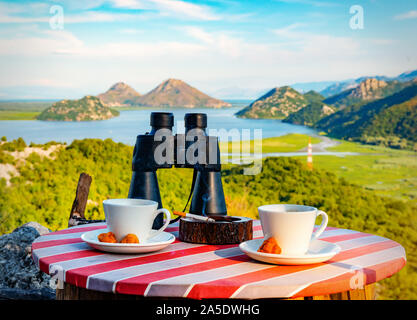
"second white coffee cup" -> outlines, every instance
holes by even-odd
[[[275,204],[258,207],[258,211],[265,239],[272,237],[276,239],[278,244],[282,250],[281,254],[286,255],[304,255],[308,250],[311,241],[316,239],[323,233],[327,226],[328,221],[328,217],[326,213],[310,206],[284,204]],[[313,234],[316,218],[321,215],[323,218],[322,223]]]
[[[151,237],[153,237],[163,232],[170,222],[171,217],[170,212],[166,209],[157,209],[158,203],[152,200],[134,199],[109,199],[103,201],[103,204],[107,226],[109,231],[114,233],[117,241],[119,242],[128,234],[135,234],[138,238],[140,243],[144,243]],[[164,225],[158,230],[152,230],[152,226],[155,219],[161,212],[165,214],[166,218]]]

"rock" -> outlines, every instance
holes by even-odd
[[[55,285],[50,276],[40,271],[35,265],[31,256],[31,244],[38,236],[51,232],[47,228],[35,222],[29,222],[17,228],[11,233],[0,236],[0,299],[53,299],[55,296]]]
[[[30,222],[29,222],[22,225],[21,227],[31,227],[37,230],[39,234],[39,235],[43,235],[48,233],[52,231],[51,230],[43,226],[36,222],[32,222],[34,221]],[[18,227],[15,231],[18,229],[19,229]]]

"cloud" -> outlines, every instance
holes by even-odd
[[[189,36],[197,40],[205,45],[205,52],[215,52],[213,53],[219,55],[226,57],[231,57],[236,58],[245,56],[248,52],[252,52],[265,47],[259,44],[254,46],[250,43],[246,42],[243,38],[232,36],[226,32],[222,31],[214,32],[208,32],[201,28],[192,26],[180,28]]]
[[[209,7],[194,4],[182,1],[176,0],[152,0],[162,12],[166,12],[169,14],[173,13],[180,15],[184,15],[188,17],[204,20],[209,20],[211,21],[216,20],[220,20],[219,16],[212,13]]]
[[[41,56],[53,54],[70,54],[82,49],[84,45],[82,41],[69,32],[64,30],[43,30],[32,36],[20,37],[9,39],[0,39],[0,55],[7,56],[28,56],[32,57],[37,56]]]
[[[63,6],[65,9],[72,10],[85,10],[94,9],[99,7],[109,1],[107,0],[51,0],[54,4]]]
[[[20,4],[7,4],[0,2],[0,23],[48,23],[53,15],[49,12],[51,5],[40,3],[34,3],[26,5]],[[75,12],[68,13],[65,6],[64,11],[64,23],[72,24],[79,23],[109,22],[124,21],[138,19],[142,15],[133,13],[118,13],[89,10],[81,10],[79,13]],[[87,6],[76,7],[79,8],[87,8]],[[99,1],[92,1],[98,5]],[[74,4],[79,2],[77,1],[73,1]]]
[[[395,44],[396,41],[392,39],[375,38],[374,39],[370,39],[371,43],[377,45],[382,45],[382,46],[386,45],[390,45]]]
[[[302,23],[294,23],[290,25],[279,29],[272,30],[272,32],[278,36],[281,41],[278,41],[279,44],[293,51],[302,52],[315,56],[337,56],[356,55],[358,52],[360,47],[359,42],[349,37],[336,36],[307,32],[300,30],[300,28],[307,26]]]
[[[292,4],[302,4],[309,5],[317,7],[330,7],[339,6],[340,4],[334,2],[330,2],[311,0],[276,0],[274,1],[281,2]]]
[[[220,16],[213,13],[210,7],[203,5],[198,5],[193,3],[177,0],[112,0],[113,7],[120,8],[134,9],[153,10],[158,11],[161,15],[166,16],[173,16],[176,18],[181,18],[194,19],[206,21],[211,21],[220,20]]]
[[[48,21],[49,17],[43,16],[41,15],[48,12],[50,6],[44,3],[30,3],[26,4],[8,3],[0,2],[0,23],[15,23],[38,22],[43,22]],[[24,13],[30,13],[31,17],[19,16]]]
[[[417,10],[413,10],[396,16],[394,18],[395,20],[399,20],[416,19],[417,17]]]
[[[10,39],[0,38],[0,56],[9,56],[42,57],[58,55],[62,55],[71,56],[75,58],[107,58],[128,57],[139,58],[168,56],[173,55],[191,56],[195,54],[200,54],[204,49],[201,45],[197,44],[174,41],[151,41],[147,42],[141,41],[114,41],[93,45],[82,41],[69,31],[65,30],[38,30],[34,36],[26,36]]]
[[[215,14],[209,6],[195,4],[179,0],[105,0],[83,1],[56,1],[55,3],[62,6],[64,10],[64,17],[65,23],[111,22],[136,18],[148,14],[157,14],[161,17],[172,17],[178,19],[187,19],[203,21],[214,21],[222,19],[222,16]],[[0,23],[31,23],[48,22],[51,16],[49,12],[51,4],[42,3],[22,4],[0,2]],[[126,13],[102,11],[99,7],[106,3],[117,9],[126,9],[133,12]],[[235,17],[231,15],[230,19],[242,19],[248,15],[240,15]]]
[[[215,40],[214,36],[210,33],[205,31],[201,28],[190,26],[191,27],[187,27],[183,28],[187,35],[188,35],[196,39],[208,44],[212,44],[216,41]]]
[[[294,23],[292,24],[278,29],[274,29],[273,31],[276,35],[288,38],[299,37],[304,35],[306,34],[295,30],[300,28],[301,27],[305,26],[305,24],[301,23]]]
[[[111,13],[92,11],[88,11],[78,14],[68,14],[64,15],[64,23],[72,24],[81,23],[109,22],[124,21],[134,20],[138,19],[138,15],[125,13]]]
[[[113,7],[118,8],[137,9],[149,9],[149,5],[148,7],[144,2],[145,1],[133,0],[111,0],[110,2],[112,3]]]

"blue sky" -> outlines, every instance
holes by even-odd
[[[124,81],[140,92],[145,93],[167,78],[179,78],[211,95],[225,88],[243,88],[249,90],[259,90],[301,82],[341,80],[363,76],[382,75],[393,76],[408,70],[417,69],[417,0],[332,0],[294,0],[252,1],[218,0],[194,1],[174,0],[10,1],[0,1],[0,99],[44,99],[79,98],[84,95],[101,93],[117,81]],[[352,29],[349,22],[358,12],[350,13],[351,7],[357,5],[363,9],[363,28]],[[58,19],[62,11],[63,23]]]

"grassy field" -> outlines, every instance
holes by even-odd
[[[31,112],[11,111],[0,111],[0,120],[36,120],[36,116],[40,114],[40,112]]]
[[[327,149],[328,151],[337,152],[348,152],[359,153],[359,155],[341,157],[325,155],[313,154],[313,158],[314,168],[322,169],[333,173],[340,177],[345,179],[366,189],[375,191],[378,195],[392,197],[396,199],[409,200],[417,202],[417,153],[411,151],[397,150],[379,146],[365,145],[359,143],[344,141],[340,141],[339,145]],[[262,144],[262,149],[263,153],[276,153],[295,152],[304,149],[308,144],[309,136],[301,134],[290,134],[285,136],[263,139]],[[220,151],[232,153],[234,143],[230,142],[228,143],[220,143]],[[319,143],[320,139],[315,137],[311,137],[313,144]],[[306,156],[296,156],[301,162],[306,162]],[[253,141],[251,141],[251,152],[253,152]]]
[[[3,111],[8,111],[29,112],[40,112],[47,108],[53,104],[53,101],[15,101],[17,102],[9,101],[0,101],[0,110]]]
[[[356,153],[377,154],[399,154],[403,155],[408,154],[416,154],[412,151],[400,150],[392,149],[381,146],[377,146],[361,144],[359,143],[333,139],[340,142],[340,144],[336,146],[328,148],[327,151],[342,152],[352,152]]]
[[[308,135],[300,134],[289,134],[284,136],[270,138],[266,138],[262,140],[262,152],[265,153],[295,152],[302,149],[307,147],[310,138],[313,144],[320,142],[320,139],[315,137],[310,137]],[[241,147],[240,142],[224,142],[220,144],[220,151],[225,152],[232,153],[234,147],[240,150]],[[254,141],[251,141],[251,152],[254,152]],[[248,141],[244,141],[244,143]]]
[[[0,120],[35,120],[37,115],[39,115],[42,111],[50,106],[54,102],[48,101],[32,101],[18,102],[0,101]]]
[[[343,141],[340,145],[328,149],[329,151],[344,152],[357,152],[361,155],[343,157],[314,155],[313,159],[314,167],[332,172],[348,181],[362,186],[367,189],[373,190],[380,195],[393,197],[397,199],[410,200],[417,201],[417,152],[398,150],[377,146],[364,145],[357,143]],[[305,157],[297,157],[300,161],[305,161]]]

